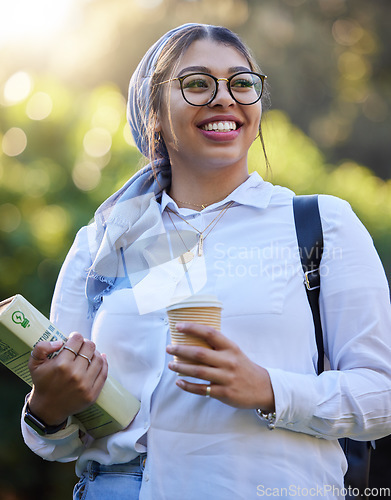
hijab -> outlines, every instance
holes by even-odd
[[[108,293],[115,287],[132,287],[145,277],[151,268],[171,259],[165,239],[165,232],[157,199],[163,190],[169,186],[171,181],[170,161],[164,143],[160,143],[156,158],[130,178],[122,188],[107,199],[96,211],[93,223],[86,228],[88,242],[92,263],[87,272],[86,293],[89,304],[89,313],[91,317],[100,306],[103,296]],[[147,51],[131,77],[128,91],[127,118],[137,147],[144,156],[148,156],[149,144],[146,131],[150,115],[150,91],[151,79],[159,57],[168,41],[175,35],[192,26],[201,26],[195,23],[188,23],[171,30],[164,35]]]
[[[146,53],[137,67],[130,80],[128,92],[127,115],[128,121],[137,147],[144,156],[148,156],[149,150],[148,138],[146,133],[149,120],[150,108],[150,90],[151,80],[159,57],[168,41],[175,35],[193,26],[203,26],[195,23],[188,23],[171,30],[161,37]],[[161,158],[168,158],[166,147],[160,145],[160,150],[156,151]]]

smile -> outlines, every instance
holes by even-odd
[[[237,126],[235,122],[233,121],[214,121],[216,122],[212,122],[202,125],[200,128],[203,130],[208,131],[225,132],[229,132],[235,130],[236,130]]]

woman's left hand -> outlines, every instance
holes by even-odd
[[[179,361],[171,361],[167,366],[173,371],[183,375],[197,378],[210,382],[209,394],[207,394],[208,383],[204,384],[193,383],[179,378],[176,383],[182,389],[188,392],[204,396],[208,395],[228,405],[239,408],[260,408],[265,411],[274,411],[274,396],[269,375],[266,369],[251,361],[240,349],[237,345],[215,329],[211,327],[194,323],[177,323],[175,327],[178,331],[192,335],[204,340],[210,345],[211,349],[195,346],[187,346],[171,345],[167,346],[167,352],[201,365],[183,363]]]

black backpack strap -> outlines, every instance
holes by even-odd
[[[318,203],[318,195],[310,196],[294,196],[293,201],[293,206],[296,230],[302,265],[305,275],[305,282],[306,290],[313,317],[318,355],[318,375],[324,371],[324,348],[319,306],[320,278],[319,268],[323,249],[323,235]],[[368,498],[364,493],[369,483],[371,442],[354,441],[348,438],[341,438],[339,442],[347,458],[349,466],[345,479],[345,488],[359,489],[362,499]],[[345,499],[351,499],[353,496],[347,495]]]
[[[320,316],[319,303],[320,281],[320,265],[323,249],[323,234],[318,204],[318,195],[306,195],[293,197],[293,207],[297,237],[301,260],[304,273],[306,290],[313,317],[318,355],[318,360],[317,369],[318,375],[324,371],[324,353],[323,336]]]

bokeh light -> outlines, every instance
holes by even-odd
[[[117,131],[123,118],[126,114],[126,100],[117,87],[111,85],[100,89],[96,89],[92,95],[91,102],[96,110],[93,115],[91,122],[94,127],[107,129],[112,134]]]
[[[346,46],[351,46],[357,43],[363,36],[364,32],[362,28],[357,21],[349,19],[339,19],[334,22],[332,29],[332,33],[335,40],[338,44]]]
[[[114,133],[117,131],[122,119],[122,113],[117,109],[112,106],[104,105],[99,107],[92,117],[92,123],[95,127],[102,128],[106,128],[110,133]]]
[[[16,127],[11,127],[4,135],[2,141],[2,147],[3,153],[10,157],[14,157],[20,155],[25,149],[27,145],[27,137],[24,131],[20,128]]]
[[[339,95],[340,99],[352,103],[363,103],[367,99],[368,95],[368,87],[365,82],[359,81],[355,82],[344,83],[339,90]]]
[[[36,210],[29,219],[31,231],[43,253],[48,256],[55,256],[61,247],[65,235],[69,228],[70,220],[68,213],[64,208],[58,205],[47,205]]]
[[[33,82],[31,76],[27,72],[23,71],[18,71],[8,78],[4,85],[3,91],[3,95],[1,100],[1,104],[6,106],[15,104],[27,98],[31,91],[33,86]]]
[[[83,191],[89,191],[95,188],[99,184],[101,177],[101,173],[100,169],[98,165],[92,161],[81,161],[76,164],[72,172],[72,177],[73,181],[77,188]]]
[[[342,53],[339,57],[338,62],[338,67],[341,73],[346,79],[351,80],[359,80],[363,78],[368,78],[371,72],[371,68],[367,61],[360,55],[350,51],[347,51]]]
[[[310,131],[311,135],[317,142],[319,144],[325,147],[332,147],[344,141],[347,137],[351,128],[349,121],[345,117],[337,115],[330,115],[330,116],[314,119],[310,126]]]
[[[35,92],[31,97],[27,103],[26,108],[26,113],[29,118],[36,121],[42,120],[46,118],[51,114],[53,107],[53,103],[51,97],[47,93],[43,92]]]
[[[83,142],[84,149],[89,156],[94,157],[101,157],[105,155],[110,151],[112,143],[112,139],[111,135],[107,129],[100,127],[95,127],[87,132],[84,137]]]

